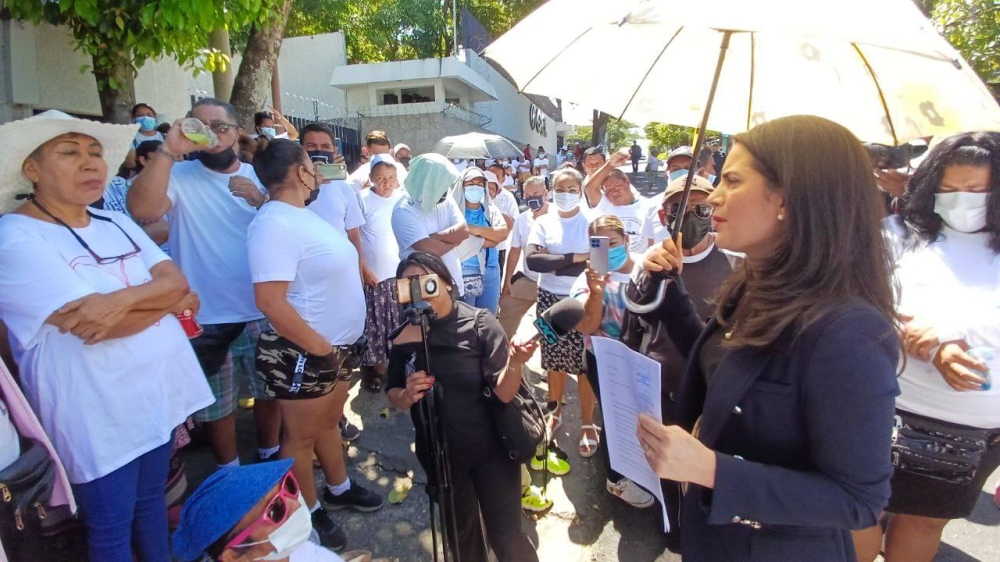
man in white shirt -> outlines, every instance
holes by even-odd
[[[510,248],[506,260],[504,279],[499,308],[499,322],[509,340],[515,334],[523,316],[537,302],[537,288],[538,274],[527,268],[524,259],[524,249],[527,244],[527,238],[536,219],[548,212],[547,190],[542,179],[536,176],[530,179],[524,186],[524,196],[528,209],[516,217],[510,239]]]
[[[456,248],[469,237],[469,229],[464,217],[464,213],[448,193],[459,177],[459,173],[448,159],[435,153],[426,153],[411,160],[411,171],[404,184],[408,194],[394,208],[392,215],[392,228],[400,250],[400,259],[404,259],[415,251],[429,252],[442,258],[455,282],[460,295],[464,294],[464,288],[461,263]]]
[[[196,102],[189,115],[201,121],[218,136],[218,144],[211,148],[197,145],[182,134],[179,120],[174,124],[163,143],[129,189],[127,204],[132,216],[139,221],[150,221],[169,215],[171,253],[202,303],[197,319],[205,331],[191,342],[216,398],[216,403],[194,415],[196,421],[204,422],[216,461],[221,466],[238,466],[234,411],[236,407],[240,385],[228,367],[230,345],[246,329],[254,333],[266,328],[266,320],[255,304],[247,253],[247,227],[266,198],[265,190],[250,165],[237,160],[238,128],[236,111],[231,105],[213,98],[205,98]],[[254,394],[260,456],[266,457],[277,452],[280,421],[276,403],[267,399],[255,373],[248,373]],[[183,156],[195,152],[196,160],[180,161]]]
[[[504,165],[498,161],[491,163],[485,173],[487,180],[487,186],[491,200],[501,212],[507,224],[508,232],[507,238],[497,245],[499,262],[502,280],[505,265],[506,253],[510,246],[511,232],[516,217],[521,213],[515,195],[501,187],[506,179]]]
[[[369,157],[379,154],[387,154],[391,152],[392,147],[388,137],[384,131],[374,130],[367,135],[365,140],[367,152]],[[347,182],[354,190],[357,193],[370,185],[370,162],[367,161],[362,164],[348,177]],[[406,175],[406,169],[399,165],[397,172],[402,171],[401,179]]]
[[[537,156],[533,162],[533,166],[535,170],[535,174],[541,176],[545,179],[547,187],[548,186],[550,162],[548,156],[545,152],[543,147],[539,146]]]
[[[595,173],[588,175],[584,182],[584,192],[586,200],[585,212],[591,220],[603,215],[612,215],[622,220],[629,238],[629,253],[643,253],[649,245],[642,235],[642,228],[647,209],[647,201],[638,194],[631,185],[625,173],[618,169],[618,166],[624,165],[629,156],[627,151],[619,151]]]

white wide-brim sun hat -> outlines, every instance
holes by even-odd
[[[69,133],[77,133],[93,137],[101,143],[103,150],[103,158],[107,164],[106,184],[111,182],[132,146],[132,142],[139,128],[138,124],[124,125],[108,124],[76,118],[56,110],[50,110],[32,117],[0,125],[0,214],[7,214],[21,205],[23,196],[33,193],[33,184],[22,174],[22,167],[26,158],[39,147],[54,138]]]

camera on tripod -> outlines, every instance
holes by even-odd
[[[404,305],[421,302],[439,295],[441,290],[440,285],[440,277],[436,274],[424,274],[426,275],[411,276],[404,279],[397,279],[396,284],[399,304]]]

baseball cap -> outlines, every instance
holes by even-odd
[[[714,188],[709,180],[696,174],[693,178],[691,188],[692,191],[699,191],[710,194],[714,191]],[[673,195],[683,191],[686,179],[686,175],[670,182],[664,194],[664,201]]]
[[[672,150],[668,155],[666,162],[669,164],[670,161],[676,157],[685,156],[693,158],[693,152],[691,146],[681,146]]]

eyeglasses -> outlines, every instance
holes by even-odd
[[[141,249],[122,227],[109,218],[96,215],[87,210],[87,214],[90,218],[110,223],[119,229],[132,245],[133,250],[118,256],[112,257],[102,257],[96,254],[86,242],[76,232],[76,231],[59,218],[55,216],[44,207],[33,196],[30,201],[47,215],[69,231],[83,248],[91,255],[97,264],[108,264],[117,262],[140,253]]]
[[[236,124],[218,121],[210,124],[205,125],[217,134],[227,134],[230,130],[240,127]]]
[[[659,211],[659,217],[662,225],[666,226],[674,223],[679,212],[679,203],[674,203]],[[701,204],[689,205],[686,209],[694,211],[696,218],[706,219],[710,218],[713,214],[714,209],[708,204],[703,203]]]
[[[257,543],[242,544],[256,528],[264,524],[282,525],[290,514],[286,499],[298,499],[300,488],[291,471],[285,475],[280,484],[278,492],[267,505],[260,517],[252,523],[243,531],[225,545],[224,550],[235,547],[250,546]]]

